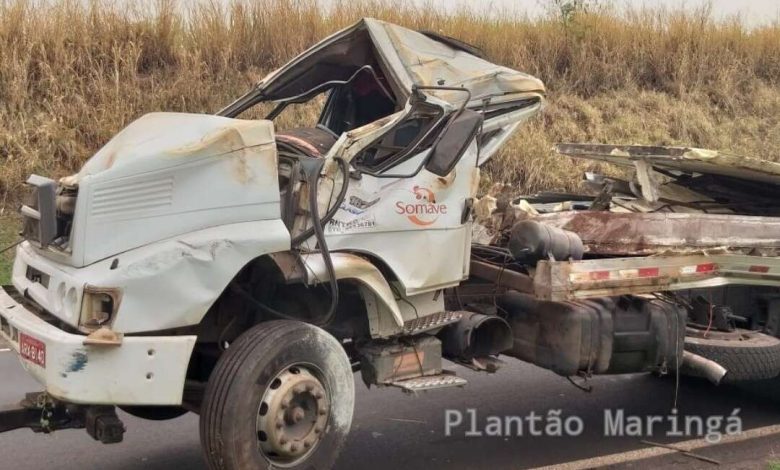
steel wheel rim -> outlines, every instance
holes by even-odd
[[[298,363],[285,367],[272,379],[264,392],[257,411],[256,430],[259,450],[268,461],[278,466],[292,466],[306,459],[314,450],[321,441],[331,413],[329,394],[321,379],[322,375],[317,367],[309,364]]]

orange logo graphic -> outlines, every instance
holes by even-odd
[[[411,192],[415,195],[415,203],[408,203],[401,201],[396,202],[396,212],[402,215],[406,215],[409,220],[413,223],[420,226],[430,226],[438,220],[439,216],[447,213],[447,204],[437,204],[434,193],[430,189],[419,186],[414,186]]]

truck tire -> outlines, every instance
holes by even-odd
[[[711,360],[722,366],[728,371],[721,382],[730,383],[754,380],[762,380],[777,377],[780,373],[780,339],[760,333],[750,332],[743,340],[723,339],[696,338],[686,337],[684,346],[685,350]]]
[[[350,362],[341,345],[334,337],[318,327],[300,322],[283,320],[262,323],[246,331],[223,353],[213,371],[206,388],[200,421],[201,442],[209,468],[213,470],[234,470],[275,468],[312,469],[327,469],[333,466],[350,430],[354,406],[354,380]]]

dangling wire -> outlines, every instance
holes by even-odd
[[[566,379],[574,386],[580,390],[586,392],[586,393],[590,393],[593,391],[593,387],[589,384],[587,382],[587,378],[583,376],[583,384],[576,383],[572,377],[573,376],[566,376]]]
[[[25,239],[21,239],[6,247],[2,249],[0,249],[0,254],[4,253],[12,249],[21,244],[24,240]]]

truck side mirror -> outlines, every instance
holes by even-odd
[[[426,164],[426,169],[438,176],[445,176],[451,172],[481,128],[483,120],[482,114],[465,108],[461,113],[456,116],[443,131],[443,133],[434,147]]]

